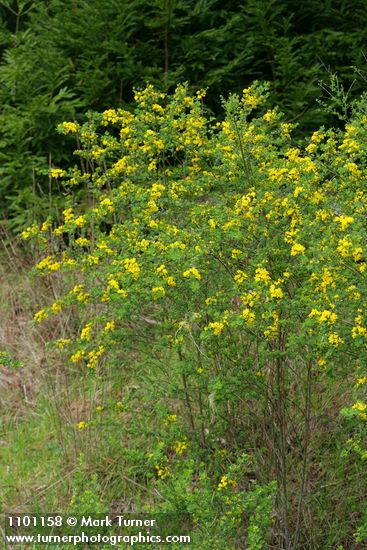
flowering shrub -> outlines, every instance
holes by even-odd
[[[54,166],[49,176],[61,178],[70,203],[59,226],[45,224],[28,228],[22,236],[38,238],[45,255],[34,269],[42,275],[71,272],[78,281],[64,296],[35,314],[36,324],[71,307],[80,309],[86,321],[75,338],[56,342],[59,347],[68,350],[69,363],[102,375],[105,363],[139,345],[168,365],[167,387],[162,389],[166,405],[158,447],[152,441],[146,476],[152,482],[181,488],[183,471],[189,494],[220,494],[230,491],[234,496],[265,492],[267,534],[258,534],[247,505],[240,504],[238,515],[260,549],[270,535],[284,548],[295,547],[306,536],[302,510],[313,503],[309,480],[309,465],[318,453],[312,430],[326,414],[336,387],[344,389],[337,396],[335,407],[344,407],[350,442],[357,437],[363,450],[367,404],[365,390],[367,378],[366,237],[367,192],[366,188],[367,120],[362,103],[343,133],[320,128],[301,146],[292,141],[292,125],[284,122],[277,109],[266,110],[266,87],[255,83],[240,96],[232,96],[224,103],[225,115],[221,122],[211,119],[203,104],[204,90],[191,97],[182,85],[169,98],[150,86],[135,93],[136,111],[113,110],[91,114],[83,127],[69,121],[59,127],[60,133],[75,135],[83,169],[72,168],[65,174]],[[233,482],[226,472],[245,451],[252,459],[251,485],[245,471]],[[277,480],[277,498],[269,501],[271,482]]]

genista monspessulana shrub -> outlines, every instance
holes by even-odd
[[[264,85],[254,84],[226,100],[222,120],[218,122],[205,111],[203,90],[192,96],[184,85],[168,96],[150,86],[135,93],[135,110],[114,109],[90,114],[83,126],[73,120],[59,125],[60,134],[75,138],[82,169],[52,167],[51,180],[61,182],[68,198],[61,223],[50,220],[30,226],[23,234],[24,239],[37,239],[43,252],[34,270],[43,277],[63,277],[70,289],[35,314],[35,324],[79,310],[82,324],[70,338],[61,337],[55,342],[70,370],[89,372],[98,387],[109,368],[127,372],[123,387],[128,388],[128,361],[134,374],[136,402],[127,397],[118,407],[129,412],[123,443],[119,440],[118,451],[141,484],[160,489],[153,509],[186,512],[192,517],[198,548],[248,548],[301,548],[358,547],[356,540],[363,540],[365,528],[360,519],[365,507],[365,488],[359,480],[366,456],[367,307],[363,299],[366,295],[367,251],[365,238],[367,203],[366,169],[367,117],[362,99],[344,131],[322,128],[312,133],[302,148],[292,145],[292,128],[277,109],[267,109]],[[79,431],[99,435],[105,454],[113,427],[109,410],[101,405],[95,415],[79,422]],[[144,432],[144,438],[131,438],[133,426]]]

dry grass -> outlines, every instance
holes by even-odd
[[[66,479],[73,470],[74,459],[64,460],[64,451],[71,445],[64,439],[71,417],[77,417],[77,413],[70,409],[65,388],[65,367],[45,348],[46,341],[56,336],[60,330],[65,330],[65,318],[56,318],[44,327],[34,325],[33,316],[42,306],[53,301],[61,290],[61,282],[51,283],[48,279],[41,280],[30,273],[33,262],[12,246],[10,250],[5,244],[1,253],[0,272],[0,351],[5,351],[23,364],[19,369],[0,365],[0,499],[7,509],[26,510],[34,499],[43,503],[50,498],[49,486],[61,492],[60,480]],[[70,449],[69,454],[75,454],[75,449]]]

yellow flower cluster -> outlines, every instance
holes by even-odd
[[[342,215],[343,216],[338,216],[334,218],[334,221],[338,223],[339,223],[341,232],[342,231],[345,231],[349,226],[351,224],[354,222],[354,218],[352,216],[348,216]]]
[[[42,323],[41,322],[49,317],[48,313],[44,310],[46,309],[42,309],[34,314],[34,321],[38,323]]]
[[[51,178],[57,179],[62,177],[65,176],[66,173],[65,170],[58,168],[51,168],[50,173]]]
[[[255,281],[259,282],[263,282],[266,284],[270,283],[271,279],[270,275],[267,269],[259,267],[259,268],[256,269],[255,277]]]
[[[242,316],[245,320],[247,325],[249,326],[253,324],[255,320],[255,313],[248,308],[245,308],[242,312]]]
[[[198,269],[196,267],[192,267],[187,270],[183,272],[183,277],[188,278],[190,278],[191,275],[196,279],[200,281],[202,278],[202,276]]]
[[[309,315],[309,317],[316,317],[318,322],[321,323],[335,324],[338,318],[337,314],[333,311],[327,310],[320,311],[316,309],[312,309],[312,310]]]
[[[367,420],[367,414],[366,409],[367,411],[367,406],[366,404],[361,402],[362,401],[358,401],[352,406],[352,410],[358,411],[359,415],[359,419],[360,418],[363,420]]]
[[[302,255],[303,255],[305,251],[305,247],[299,243],[294,243],[291,249],[291,256]]]
[[[361,314],[361,310],[358,310],[358,314],[355,318],[355,325],[352,330],[352,338],[354,339],[358,337],[358,336],[367,337],[367,330],[363,325],[363,317]]]
[[[188,446],[187,442],[184,441],[182,442],[179,441],[175,443],[173,447],[177,455],[181,456],[188,447]]]
[[[161,285],[160,287],[156,287],[152,288],[152,292],[154,299],[157,299],[165,296],[165,290]]]
[[[163,480],[171,475],[171,471],[170,466],[157,464],[156,466],[155,466],[158,478]]]
[[[133,279],[138,279],[140,274],[140,268],[136,258],[128,258],[124,260],[124,265],[126,272],[132,275]]]
[[[39,270],[45,272],[51,272],[58,271],[61,267],[61,262],[57,261],[53,255],[51,255],[46,257],[37,264],[36,267]]]
[[[335,347],[338,347],[344,343],[344,340],[335,332],[334,332],[329,335],[328,340],[331,345]]]
[[[61,129],[62,133],[66,135],[66,134],[70,133],[74,134],[77,133],[78,129],[78,127],[77,123],[73,122],[63,122],[61,126]]]
[[[278,288],[275,284],[271,284],[269,290],[270,295],[273,299],[274,298],[282,299],[284,296],[283,290],[279,287]]]
[[[175,414],[169,414],[164,422],[164,423],[167,427],[169,425],[177,422],[177,415]]]
[[[266,338],[269,339],[275,338],[278,334],[279,328],[279,316],[278,312],[274,311],[273,310],[271,314],[273,319],[273,323],[266,328],[263,333]]]
[[[81,330],[80,337],[81,340],[86,340],[84,341],[90,342],[91,338],[91,332],[93,324],[93,323],[90,322]]]
[[[91,294],[84,292],[84,285],[80,284],[81,285],[76,285],[71,292],[71,294],[75,295],[77,299],[77,301],[84,304],[88,303]]]
[[[260,103],[261,102],[260,98],[255,95],[253,88],[249,87],[243,90],[243,100],[244,104],[252,108],[253,108],[257,107]]]
[[[97,365],[99,358],[104,354],[106,350],[104,346],[103,345],[99,345],[97,349],[93,350],[88,353],[88,357],[87,368],[95,368]]]
[[[83,350],[79,350],[73,354],[70,358],[71,362],[75,364],[81,361],[85,356],[85,351]]]
[[[231,488],[235,488],[237,487],[237,483],[234,481],[228,478],[229,477],[225,475],[223,476],[222,476],[217,488],[218,491],[221,491],[225,489],[229,486],[233,487]]]
[[[102,334],[106,334],[112,332],[114,332],[116,328],[116,325],[114,321],[112,320],[113,321],[108,321],[105,325],[102,331]]]

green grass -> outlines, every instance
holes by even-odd
[[[58,500],[66,479],[62,469],[62,452],[50,422],[48,409],[44,406],[39,406],[24,419],[18,421],[14,418],[2,422],[1,435],[0,474],[0,494],[3,509],[7,511],[25,511],[42,504],[45,510],[52,511]]]

